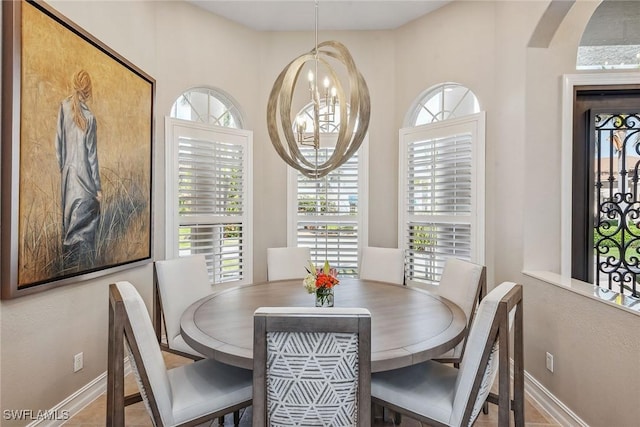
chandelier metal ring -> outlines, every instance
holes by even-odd
[[[296,58],[285,67],[276,80],[270,94],[267,107],[267,123],[269,136],[278,155],[289,165],[298,170],[304,175],[311,178],[321,178],[344,163],[358,150],[367,131],[370,119],[370,97],[368,88],[363,77],[356,67],[352,56],[344,45],[336,41],[324,41],[311,51]],[[300,150],[294,133],[291,112],[294,91],[301,71],[305,64],[312,61],[322,64],[335,83],[337,101],[340,106],[340,123],[337,142],[332,155],[323,163],[309,161]],[[347,72],[349,85],[349,98],[345,96],[344,89],[336,72],[326,58],[331,58],[343,64]],[[319,140],[319,129],[318,120],[320,104],[316,93],[313,97],[314,109],[314,148],[318,150]],[[280,135],[284,136],[285,146]]]

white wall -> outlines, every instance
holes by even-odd
[[[395,246],[397,237],[397,131],[414,99],[428,87],[446,81],[456,81],[474,90],[487,114],[487,232],[486,259],[490,286],[505,280],[519,281],[525,285],[525,361],[527,371],[591,426],[625,426],[637,425],[640,374],[636,368],[640,342],[639,317],[521,274],[524,269],[560,270],[560,135],[561,75],[573,72],[578,39],[598,2],[577,1],[548,48],[527,48],[527,42],[548,3],[543,1],[493,2],[458,1],[395,31],[320,33],[320,40],[333,37],[347,45],[369,86],[372,98],[369,239],[372,245]],[[254,276],[257,281],[266,278],[266,247],[286,245],[286,168],[271,146],[266,130],[266,102],[272,83],[285,64],[314,45],[311,33],[257,33],[180,2],[55,2],[51,4],[155,78],[157,83],[154,185],[155,257],[164,258],[164,118],[176,96],[189,87],[208,84],[225,90],[241,104],[248,129],[254,130]],[[150,265],[114,275],[0,303],[0,409],[45,409],[53,406],[106,370],[107,283],[117,280],[132,280],[150,302],[152,270]],[[72,355],[85,351],[85,370],[72,374]],[[552,374],[545,370],[544,352],[553,352],[557,371]]]

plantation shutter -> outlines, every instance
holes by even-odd
[[[175,146],[177,177],[176,197],[177,201],[177,238],[173,245],[179,256],[205,254],[210,279],[213,284],[233,281],[250,282],[250,202],[249,191],[250,185],[251,133],[241,130],[201,125],[173,120],[173,138]]]
[[[433,284],[439,283],[446,258],[453,257],[482,263],[483,217],[480,207],[484,205],[481,194],[484,180],[477,161],[483,160],[483,143],[479,136],[478,127],[485,127],[477,122],[485,116],[476,114],[465,118],[400,130],[401,187],[400,196],[400,218],[399,241],[405,252],[407,271],[407,280]]]
[[[366,214],[366,185],[362,185],[363,153],[363,146],[360,150],[341,166],[324,177],[317,180],[308,178],[296,171],[291,170],[293,175],[292,192],[294,218],[290,240],[290,244],[310,248],[312,260],[316,265],[322,265],[327,259],[331,266],[337,268],[340,276],[347,277],[357,277],[358,271],[359,247],[367,237],[363,235],[362,217]],[[333,153],[333,148],[321,148],[318,152],[318,159],[321,164]],[[306,147],[301,150],[309,160],[315,160],[315,150]]]

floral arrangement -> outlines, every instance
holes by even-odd
[[[315,267],[312,262],[309,262],[309,267],[306,269],[308,273],[303,280],[303,284],[308,293],[316,293],[316,298],[321,305],[333,305],[333,296],[332,291],[333,287],[339,284],[339,280],[337,278],[337,271],[335,268],[331,268],[328,262],[326,260],[322,269]]]

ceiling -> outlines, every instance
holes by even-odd
[[[350,1],[336,0],[320,0],[318,4],[318,26],[320,30],[383,30],[394,29],[443,6],[451,1],[425,0],[421,1],[417,0],[354,0]],[[240,0],[185,0],[204,9],[250,28],[261,31],[310,31],[315,29],[315,0],[290,0],[280,1],[264,0],[260,1]]]

